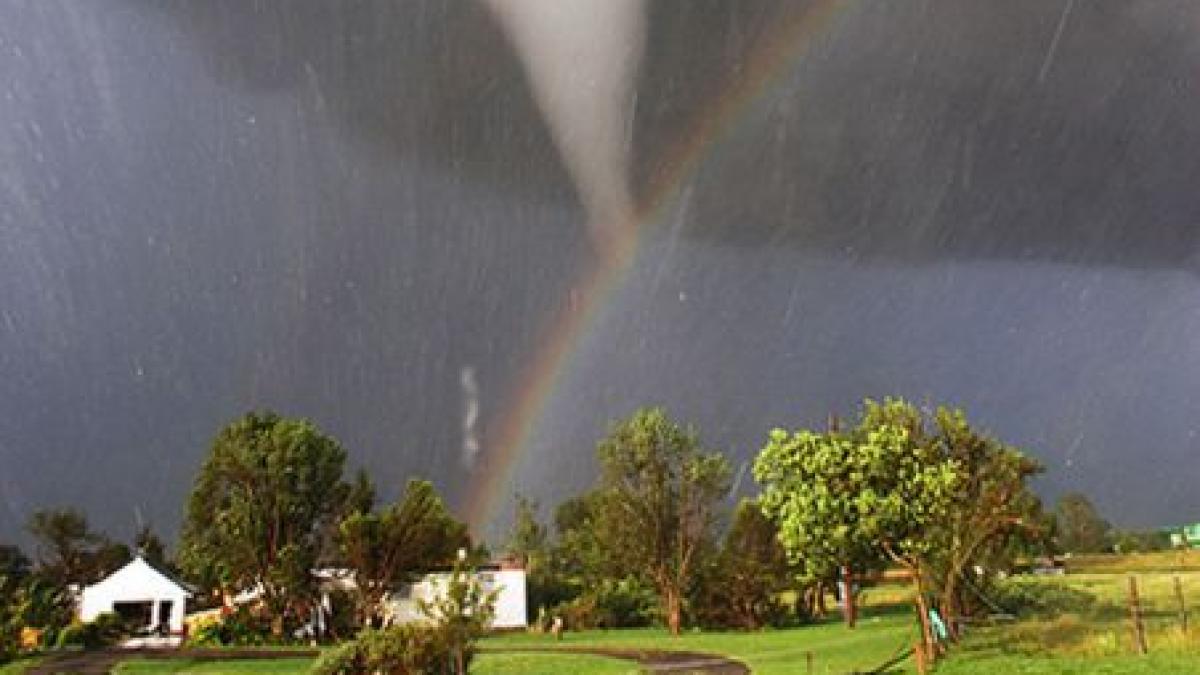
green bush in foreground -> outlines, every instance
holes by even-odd
[[[120,617],[113,613],[103,613],[91,622],[70,624],[57,635],[57,646],[62,647],[75,646],[90,649],[114,645],[129,633],[128,627]]]
[[[315,663],[311,672],[315,675],[342,675],[379,672],[397,675],[421,674],[434,675],[448,675],[455,672],[451,656],[452,646],[446,632],[430,626],[402,625],[379,630],[366,629],[354,640],[327,651]],[[465,654],[468,664],[472,653]]]

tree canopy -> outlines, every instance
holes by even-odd
[[[683,596],[695,572],[698,552],[711,537],[718,504],[729,489],[730,467],[723,454],[703,452],[696,433],[669,419],[662,409],[641,409],[628,419],[614,425],[597,449],[603,472],[593,505],[592,523],[601,548],[612,562],[642,577],[656,588],[669,629],[677,635],[681,626]]]
[[[322,534],[345,499],[347,488],[341,480],[347,452],[334,439],[322,433],[308,420],[285,418],[271,412],[249,413],[220,430],[196,479],[187,507],[180,545],[180,565],[191,575],[230,591],[259,590],[273,619],[273,630],[280,635],[286,619],[296,615],[312,588],[311,571],[319,553]]]
[[[469,548],[470,542],[466,525],[453,517],[431,483],[421,480],[410,480],[402,499],[379,512],[353,512],[343,520],[339,529],[339,541],[346,562],[355,572],[361,622],[368,625],[380,617],[382,599],[398,583],[411,580],[420,574],[437,567],[450,565],[455,561],[459,550]]]

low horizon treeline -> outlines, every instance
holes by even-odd
[[[986,585],[994,572],[1010,568],[1017,557],[1051,553],[1148,550],[1170,546],[1164,532],[1116,532],[1081,493],[1066,493],[1053,512],[1044,511],[1026,481],[1043,468],[1024,453],[972,428],[961,411],[947,407],[927,412],[899,399],[866,401],[852,423],[821,430],[771,431],[754,468],[762,493],[729,508],[730,464],[723,453],[705,449],[696,430],[670,419],[661,408],[642,409],[614,424],[596,448],[601,469],[593,488],[556,506],[551,526],[540,521],[536,502],[517,496],[514,528],[501,553],[521,560],[529,574],[529,608],[538,626],[559,617],[571,627],[664,624],[676,633],[685,625],[747,628],[809,620],[823,613],[825,593],[847,570],[858,577],[891,564],[914,571],[919,597],[931,597],[948,617],[970,612],[977,603],[954,578],[986,570],[971,586]],[[253,614],[237,613],[234,633],[281,641],[305,623],[319,600],[314,568],[335,566],[355,570],[357,590],[336,599],[339,618],[330,625],[334,639],[385,621],[387,594],[427,570],[452,564],[462,548],[477,562],[488,555],[428,481],[412,479],[395,503],[377,504],[376,487],[365,469],[346,479],[346,449],[307,420],[253,411],[219,430],[193,484],[174,557],[148,524],[138,528],[131,547],[91,528],[84,513],[71,507],[35,511],[26,526],[35,543],[33,560],[13,544],[0,544],[0,654],[10,652],[21,627],[60,630],[71,622],[70,584],[93,583],[128,562],[136,551],[153,564],[198,586],[197,606],[215,606],[240,590],[259,589],[262,603]]]

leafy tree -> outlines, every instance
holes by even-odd
[[[975,568],[1011,567],[1015,553],[1014,538],[1029,540],[1045,536],[1040,501],[1028,486],[1028,480],[1042,471],[1042,466],[1018,450],[974,429],[961,410],[942,407],[935,410],[933,446],[939,456],[954,463],[959,477],[950,495],[951,499],[946,518],[926,533],[933,542],[932,566],[940,578],[932,579],[939,587],[941,611],[951,632],[956,633],[957,618],[968,604],[968,598],[963,591],[963,582],[974,575]]]
[[[341,480],[346,453],[337,441],[321,433],[311,422],[267,413],[249,413],[220,430],[194,484],[183,527],[179,553],[181,568],[195,577],[231,590],[257,589],[272,620],[272,633],[281,637],[286,621],[296,616],[312,593],[311,571],[320,549],[321,535],[344,502],[347,489]]]
[[[376,500],[376,489],[368,473],[364,469],[360,469],[355,473],[355,478],[350,484],[343,507],[343,515],[349,515],[353,513],[369,513],[374,509]]]
[[[537,504],[518,494],[516,501],[514,522],[506,553],[525,568],[529,577],[539,573],[544,566],[548,555],[548,535],[547,528],[537,520]]]
[[[27,529],[37,542],[36,552],[39,571],[49,576],[58,577],[64,581],[80,583],[89,580],[91,555],[101,540],[100,536],[91,530],[86,518],[80,511],[71,508],[35,510],[28,521]]]
[[[735,627],[756,630],[770,623],[779,623],[785,616],[781,593],[796,586],[794,571],[778,538],[776,523],[765,517],[756,502],[744,500],[737,507],[732,524],[700,590],[698,610],[705,623],[722,627]]]
[[[48,579],[64,584],[74,583],[83,584],[96,581],[128,562],[131,557],[127,546],[114,542],[101,533],[92,530],[84,514],[73,508],[36,510],[30,517],[27,528],[37,542],[38,573]]]
[[[626,569],[656,588],[667,624],[673,634],[680,633],[683,599],[695,575],[698,551],[710,540],[717,505],[729,490],[730,466],[722,454],[703,452],[696,434],[669,419],[661,409],[643,409],[614,427],[597,448],[603,474],[591,508],[597,542],[611,564]]]
[[[1102,518],[1089,499],[1081,492],[1068,492],[1060,497],[1055,510],[1056,524],[1059,545],[1064,551],[1078,553],[1090,553],[1101,552],[1107,548],[1111,525]]]
[[[172,566],[169,561],[164,542],[153,530],[149,524],[145,524],[137,532],[134,539],[134,543],[138,554],[148,563],[161,570],[169,570]]]
[[[365,625],[371,625],[381,614],[383,599],[399,582],[409,580],[435,567],[452,563],[459,549],[470,547],[467,526],[453,517],[432,485],[428,481],[410,480],[401,501],[377,513],[353,512],[340,525],[340,542],[346,562],[355,570],[360,620]]]
[[[0,663],[5,662],[17,653],[19,638],[19,632],[23,622],[17,601],[18,593],[31,572],[31,562],[18,547],[11,545],[0,545]]]
[[[847,561],[868,560],[881,554],[912,573],[925,642],[933,646],[928,624],[928,559],[934,543],[926,534],[948,516],[959,479],[957,463],[938,454],[925,431],[921,413],[906,401],[889,399],[881,403],[866,400],[857,426],[847,431],[816,432],[804,430],[791,433],[775,428],[754,465],[755,476],[764,487],[760,501],[764,514],[780,525],[779,539],[793,563],[799,564],[810,579],[825,577]]]

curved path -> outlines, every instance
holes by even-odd
[[[318,650],[294,649],[221,648],[217,649],[184,648],[180,649],[112,649],[68,652],[54,655],[26,671],[26,675],[57,675],[63,673],[91,675],[104,675],[110,673],[117,663],[131,658],[174,659],[204,661],[294,658],[316,658],[319,654]],[[633,661],[649,672],[660,673],[700,673],[708,675],[746,675],[751,671],[740,662],[717,655],[693,652],[613,648],[551,647],[542,648],[533,647],[489,650],[494,653],[517,652],[558,653],[564,652],[594,655]]]

